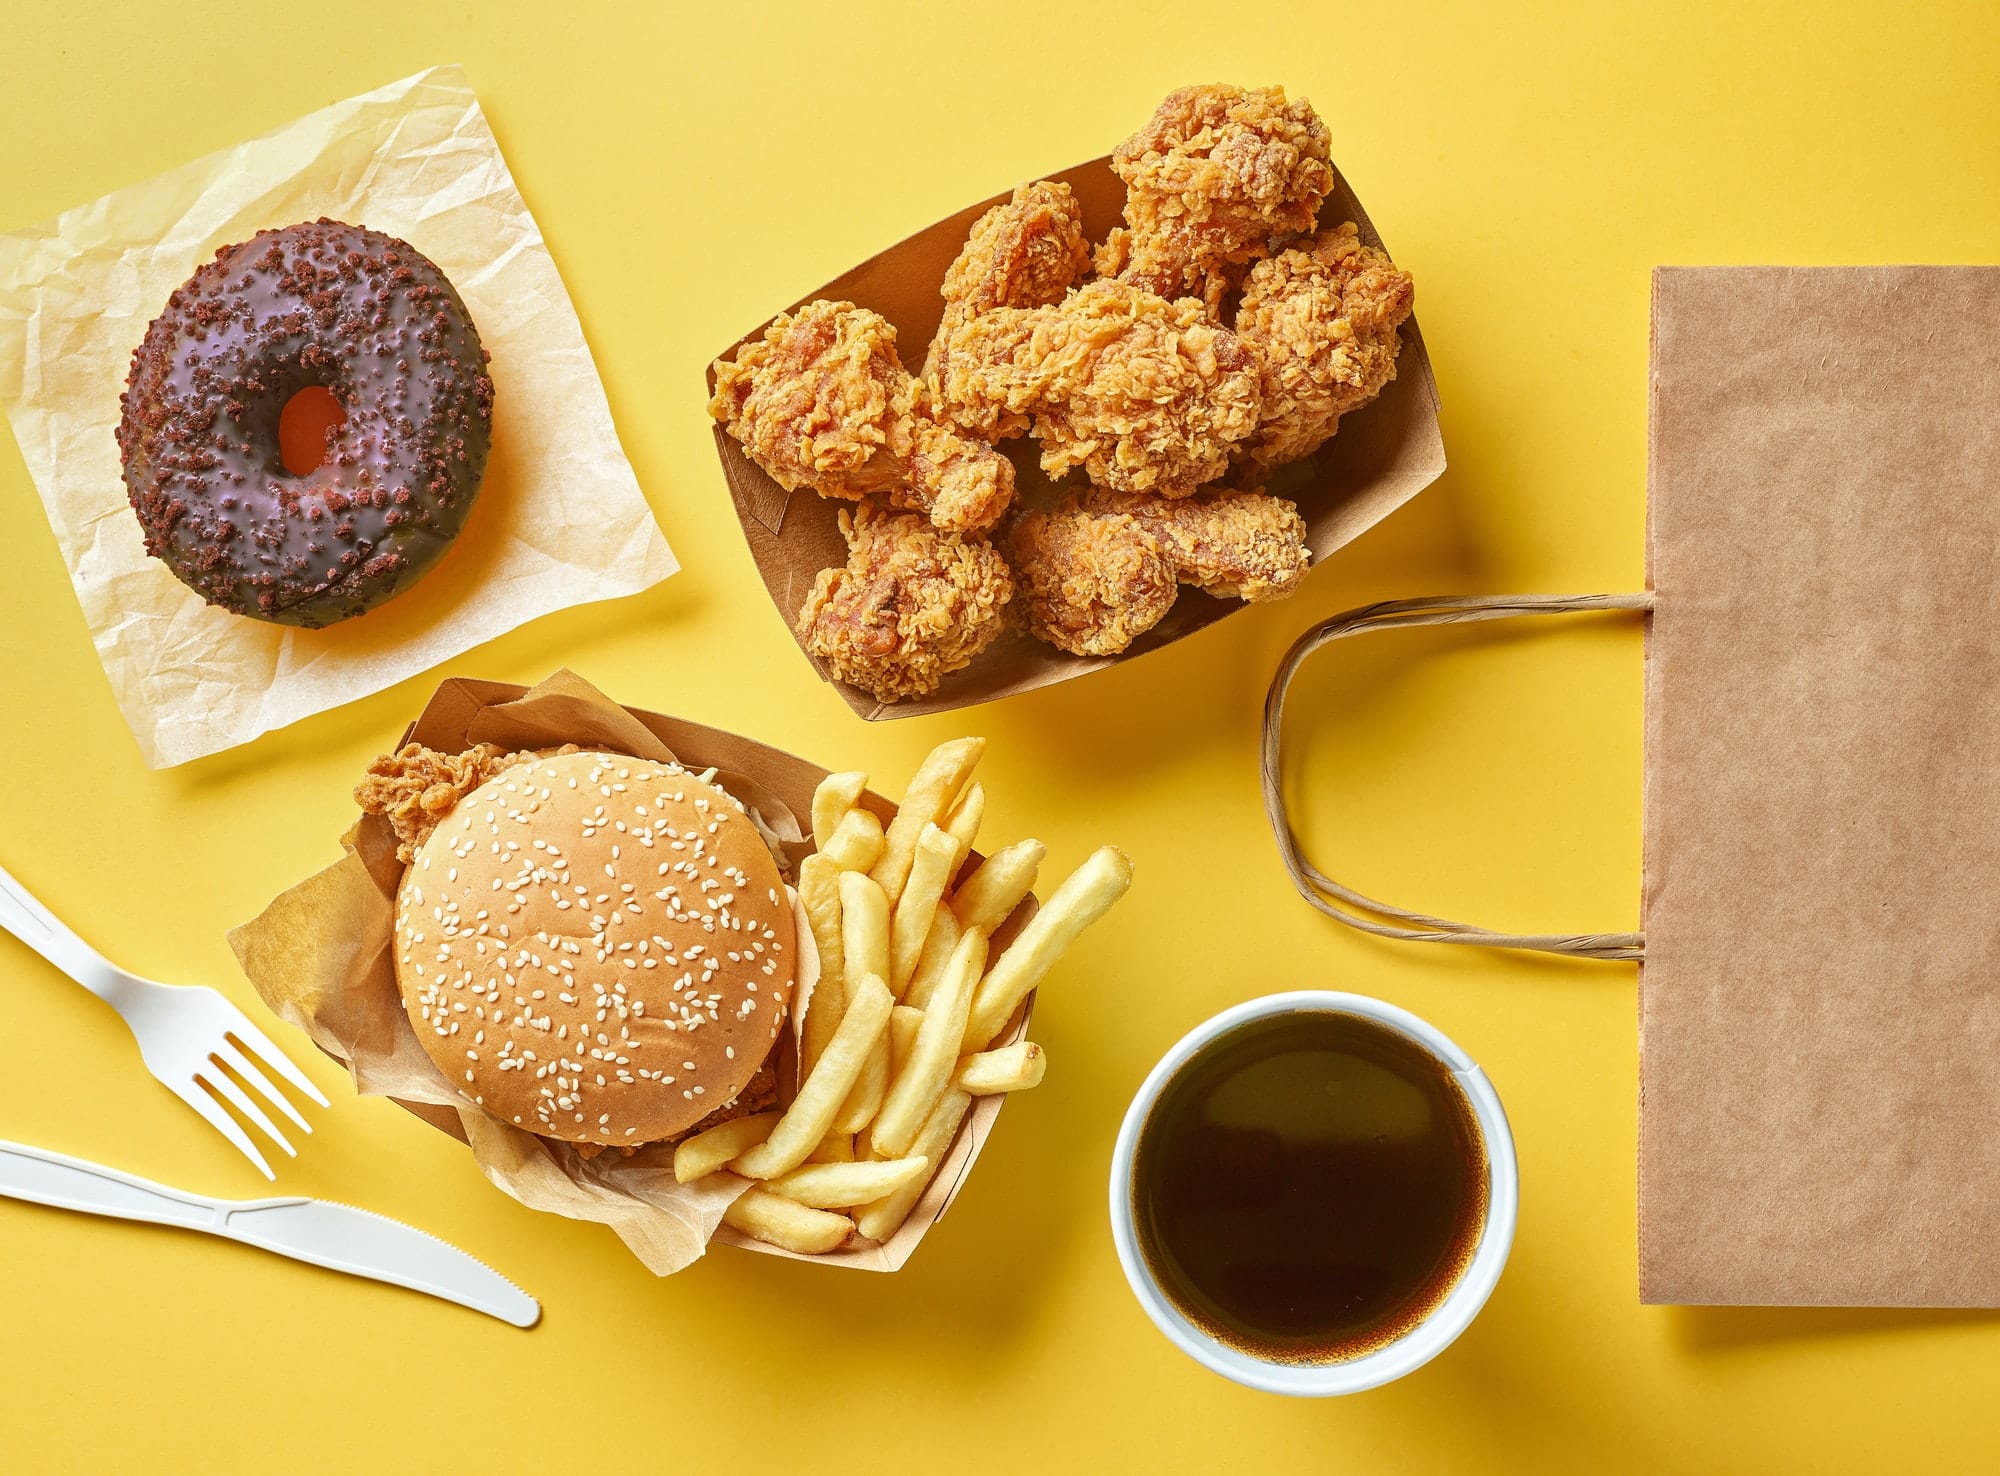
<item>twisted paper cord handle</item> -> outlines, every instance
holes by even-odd
[[[1377,603],[1337,615],[1306,632],[1285,655],[1268,691],[1262,727],[1262,783],[1265,807],[1284,864],[1300,894],[1318,910],[1358,930],[1393,939],[1519,949],[1606,960],[1638,960],[1644,955],[1644,933],[1590,934],[1509,934],[1412,911],[1368,898],[1333,880],[1304,856],[1289,818],[1282,787],[1283,713],[1290,686],[1304,660],[1331,642],[1370,631],[1542,615],[1611,611],[1651,611],[1655,605],[1653,594],[1623,595],[1439,597]]]

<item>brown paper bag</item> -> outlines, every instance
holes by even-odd
[[[1385,936],[1644,960],[1640,987],[1639,1280],[1645,1303],[2000,1307],[2000,1064],[2000,925],[1991,920],[2000,871],[2000,268],[1723,269],[1664,269],[1655,275],[1649,560],[1654,596],[1409,601],[1348,613],[1308,633],[1281,668],[1266,720],[1265,795],[1284,856],[1302,893],[1332,915]],[[1279,746],[1285,690],[1305,655],[1342,635],[1400,625],[1608,608],[1648,609],[1643,935],[1509,935],[1370,901],[1311,866],[1285,820]]]
[[[1435,379],[1414,317],[1404,327],[1397,377],[1371,405],[1341,420],[1339,433],[1311,458],[1278,472],[1267,489],[1295,500],[1308,526],[1308,544],[1316,562],[1358,537],[1439,477],[1445,468]],[[1241,609],[1243,603],[1184,588],[1168,616],[1124,653],[1104,658],[1071,655],[1012,631],[926,698],[887,704],[820,671],[858,714],[871,721],[947,711],[1051,685],[1167,646]],[[756,566],[789,630],[818,572],[848,558],[836,521],[840,504],[804,490],[789,494],[746,457],[719,425],[714,431],[718,455]],[[897,328],[900,357],[915,369],[942,319],[942,279],[980,214],[1009,197],[1003,193],[968,207],[871,258],[790,305],[789,312],[814,299],[845,300],[878,311]],[[1100,240],[1121,218],[1125,189],[1104,157],[1048,177],[1072,187],[1091,240]],[[1386,249],[1347,182],[1336,172],[1334,185],[1321,210],[1323,225],[1355,221],[1366,244]],[[1022,494],[1051,487],[1033,455],[1014,456]],[[769,319],[717,354],[724,359],[763,333]]]
[[[2000,935],[1993,900],[2000,887],[2000,268],[1741,269],[1660,271],[1655,279],[1650,568],[1659,603],[1649,638],[1639,1177],[1641,1298],[1647,1302],[2000,1306],[2000,1060]]]
[[[530,1208],[609,1225],[649,1269],[662,1276],[684,1268],[716,1241],[764,1253],[863,1270],[897,1271],[953,1201],[992,1129],[1005,1096],[977,1097],[957,1137],[905,1224],[884,1244],[857,1241],[837,1253],[804,1258],[722,1227],[721,1215],[748,1183],[724,1172],[685,1186],[674,1181],[670,1146],[584,1159],[569,1146],[518,1130],[464,1102],[422,1049],[400,1002],[391,955],[396,893],[404,873],[386,820],[368,815],[343,838],[344,858],[278,897],[257,918],[230,933],[231,948],[267,1005],[348,1068],[362,1095],[387,1095],[433,1126],[467,1142],[488,1180]],[[664,715],[618,706],[574,674],[560,670],[535,688],[465,679],[447,680],[399,740],[454,753],[485,741],[511,750],[576,744],[719,771],[720,783],[759,813],[793,863],[812,850],[800,822],[827,770],[752,740]],[[996,949],[1005,946],[1036,909],[1031,896],[994,935]],[[1033,996],[997,1043],[1010,1043],[1025,1036]],[[815,970],[804,956],[795,1013],[806,1008]],[[872,792],[862,801],[887,821],[897,808]],[[777,1046],[781,1068],[794,1046],[789,1027]],[[802,954],[811,955],[810,931],[800,919]]]

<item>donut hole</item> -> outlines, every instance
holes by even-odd
[[[282,408],[278,430],[281,461],[287,474],[300,478],[318,469],[327,458],[330,435],[346,423],[347,415],[333,392],[323,385],[308,385],[291,396]]]

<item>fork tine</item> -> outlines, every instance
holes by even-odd
[[[309,1135],[313,1129],[284,1094],[274,1086],[251,1059],[226,1038],[213,1053],[218,1060],[232,1068],[248,1088],[281,1110],[300,1129]]]
[[[330,1106],[328,1100],[302,1071],[271,1041],[267,1035],[247,1018],[240,1016],[230,1032],[289,1082],[322,1107]]]
[[[177,1094],[245,1155],[268,1179],[274,1181],[275,1176],[265,1159],[239,1124],[234,1121],[216,1100],[198,1086],[191,1086],[187,1089],[175,1088]]]
[[[296,1157],[296,1152],[269,1117],[241,1087],[218,1068],[205,1073],[197,1073],[196,1081],[224,1098],[289,1156]]]

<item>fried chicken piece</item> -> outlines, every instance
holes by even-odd
[[[1163,619],[1184,583],[1219,597],[1258,601],[1288,597],[1302,581],[1310,561],[1304,521],[1291,501],[1254,489],[1206,491],[1181,500],[1095,490],[1069,498],[1053,510],[1030,510],[1016,515],[1005,544],[1021,592],[1020,617],[1031,633],[1065,651],[1090,656],[1117,654]]]
[[[743,345],[734,360],[717,360],[710,412],[743,447],[751,459],[789,492],[808,486],[825,497],[854,500],[877,494],[894,506],[926,513],[939,528],[974,532],[995,526],[1013,501],[1013,465],[990,447],[964,436],[932,415],[928,391],[899,361],[894,327],[878,314],[846,302],[817,301],[774,320],[760,341]]]
[[[352,794],[364,813],[385,816],[398,840],[397,859],[408,865],[435,828],[465,796],[501,772],[538,758],[578,752],[577,745],[565,745],[557,750],[509,752],[493,744],[479,744],[461,753],[449,754],[411,742],[394,754],[376,758]]]
[[[1235,330],[1262,357],[1262,420],[1255,435],[1237,449],[1240,458],[1266,469],[1308,456],[1334,434],[1341,416],[1371,401],[1395,376],[1401,326],[1413,309],[1413,279],[1381,252],[1361,243],[1351,221],[1253,266],[1245,279]]]
[[[1100,280],[1073,291],[1058,305],[1035,308],[997,308],[967,320],[953,333],[938,403],[967,432],[984,438],[1013,432],[1026,420],[1042,445],[1041,466],[1053,480],[1080,466],[1093,484],[1114,490],[1182,497],[1223,474],[1237,445],[1256,431],[1260,410],[1261,364],[1234,333],[1215,324],[1196,300],[1169,300],[1121,282]]]
[[[950,334],[967,319],[997,307],[1031,307],[1055,304],[1091,267],[1091,251],[1083,229],[1081,213],[1068,184],[1040,181],[1018,187],[1010,200],[989,210],[974,224],[963,249],[948,270],[941,291],[946,308],[925,363],[922,377],[934,387],[942,378]]]
[[[1165,98],[1147,124],[1115,149],[1111,166],[1127,186],[1124,229],[1114,232],[1098,255],[1097,271],[1170,298],[1200,296],[1214,312],[1236,268],[1268,251],[1278,240],[1314,230],[1319,205],[1332,186],[1328,128],[1307,101],[1287,102],[1282,88],[1244,89],[1225,84],[1182,88]]]
[[[1132,235],[1128,227],[1114,227],[1094,252],[1093,269],[1099,278],[1125,281],[1149,290],[1159,291],[1154,282],[1171,288],[1180,281],[1178,274],[1149,273],[1131,270]],[[1195,281],[1180,293],[1200,302],[1208,317],[1219,324],[1225,321],[1225,305],[1231,292],[1237,288],[1248,263],[1223,265],[1195,274]]]
[[[1050,512],[1032,508],[1016,517],[1005,544],[1021,592],[1020,618],[1031,634],[1065,651],[1084,656],[1116,655],[1165,617],[1178,596],[1178,585],[1158,538],[1133,517],[1087,511],[1071,502]]]
[[[937,530],[915,515],[889,513],[867,503],[840,521],[851,552],[846,566],[821,571],[799,613],[796,629],[809,652],[826,663],[835,676],[887,702],[927,695],[950,673],[964,668],[1003,631],[1004,609],[1015,590],[1012,576],[999,554],[983,541]]]
[[[1310,565],[1306,524],[1292,502],[1257,489],[1210,491],[1175,500],[1094,491],[1081,499],[1080,507],[1103,518],[1125,518],[1156,540],[1175,579],[1219,597],[1233,597],[1252,602],[1284,598],[1295,591]]]

